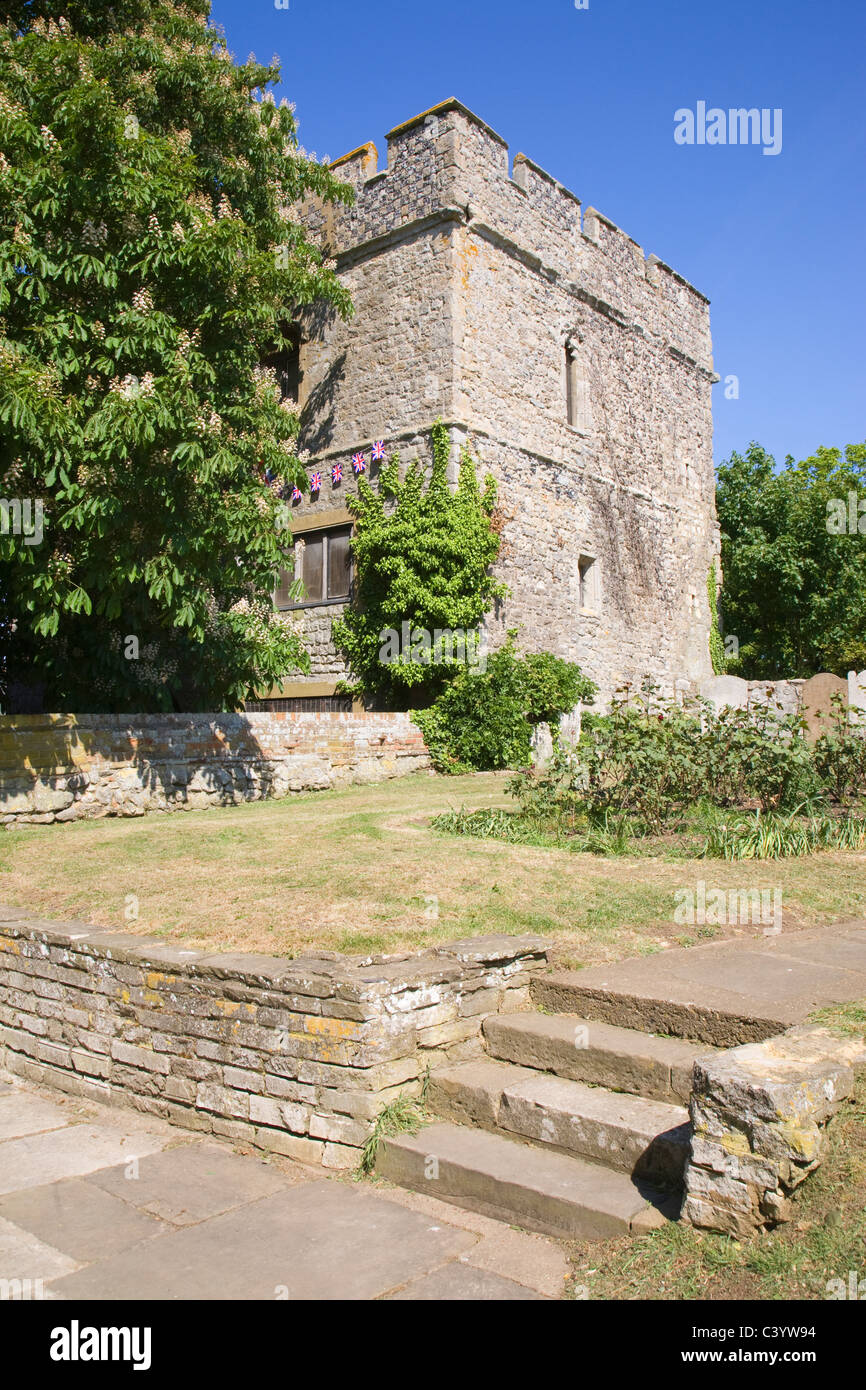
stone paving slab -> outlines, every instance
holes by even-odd
[[[22,1229],[12,1222],[0,1217],[0,1279],[42,1281],[46,1284],[53,1279],[70,1273],[78,1268],[78,1262],[53,1246]]]
[[[384,1190],[389,1200],[432,1217],[436,1223],[457,1225],[482,1237],[468,1251],[460,1256],[460,1262],[491,1271],[550,1298],[560,1298],[572,1270],[563,1245],[546,1237],[507,1226],[502,1222],[469,1209],[457,1208],[425,1193],[389,1186]]]
[[[69,1116],[62,1106],[36,1095],[15,1096],[11,1086],[6,1095],[0,1094],[0,1142],[41,1132],[62,1128],[69,1124]]]
[[[106,1166],[129,1162],[130,1158],[140,1158],[166,1146],[167,1138],[140,1132],[128,1134],[122,1130],[77,1123],[57,1130],[6,1141],[0,1145],[0,1195],[25,1188],[41,1186],[67,1178],[87,1174]]]
[[[97,1102],[55,1100],[44,1089],[1,1074],[12,1137],[0,1141],[0,1179],[13,1187],[0,1196],[0,1280],[42,1280],[45,1299],[371,1299],[400,1297],[400,1301],[446,1299],[518,1300],[561,1297],[569,1267],[563,1246],[554,1241],[514,1230],[498,1220],[457,1209],[424,1195],[331,1177],[280,1156],[266,1163],[216,1140],[204,1140],[150,1116],[118,1112]],[[22,1135],[16,1132],[41,1119],[58,1120],[58,1129]]]
[[[176,1226],[194,1225],[284,1189],[290,1183],[288,1178],[256,1157],[242,1157],[213,1144],[194,1143],[145,1157],[137,1165],[137,1177],[128,1177],[126,1165],[104,1169],[90,1175],[86,1182],[139,1210]]]
[[[543,1295],[538,1294],[515,1282],[492,1272],[482,1270],[460,1262],[450,1264],[409,1284],[405,1289],[386,1296],[386,1301],[537,1301],[543,1299]]]
[[[63,1299],[198,1299],[237,1301],[287,1298],[291,1301],[374,1299],[445,1263],[474,1243],[472,1235],[454,1227],[442,1227],[375,1194],[327,1179],[297,1185],[191,1228],[178,1230],[54,1282],[53,1289]]]
[[[669,950],[651,956],[567,972],[556,972],[541,979],[534,990],[538,1000],[562,1011],[579,1012],[598,1010],[605,1021],[633,1027],[684,1029],[694,1025],[690,1035],[725,1046],[768,1037],[803,1021],[816,1009],[866,997],[866,923],[857,921],[809,931],[757,939],[742,939]]]
[[[169,1224],[137,1209],[132,1205],[84,1180],[76,1178],[20,1191],[0,1198],[0,1217],[50,1244],[78,1263],[85,1264],[107,1257],[149,1238],[162,1235],[173,1229]]]

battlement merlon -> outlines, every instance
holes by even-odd
[[[439,218],[461,221],[478,236],[490,235],[567,282],[572,282],[625,318],[651,327],[679,346],[690,359],[711,370],[708,298],[654,254],[646,257],[639,243],[593,207],[583,209],[579,198],[524,154],[517,154],[509,171],[509,145],[497,132],[454,97],[394,127],[388,134],[388,166],[379,172],[377,147],[370,141],[333,163],[332,169],[356,190],[355,206],[322,213],[308,204],[302,215],[312,231],[324,224],[337,257],[362,255],[366,245],[409,229],[413,224]]]

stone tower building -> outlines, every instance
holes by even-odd
[[[338,160],[333,168],[357,190],[353,208],[304,205],[302,219],[334,256],[357,310],[351,323],[310,317],[300,327],[296,359],[287,372],[302,411],[302,447],[309,450],[308,474],[321,473],[321,490],[295,505],[296,566],[307,582],[306,639],[314,658],[311,678],[269,694],[330,704],[343,665],[330,640],[331,621],[342,610],[349,581],[346,494],[355,488],[351,455],[364,451],[369,473],[374,440],[400,450],[403,461],[430,452],[429,427],[440,417],[451,429],[454,462],[468,437],[485,471],[496,476],[504,525],[498,571],[511,594],[487,622],[491,647],[516,626],[525,649],[546,649],[579,663],[607,697],[618,685],[651,675],[669,692],[677,680],[699,681],[710,675],[708,573],[718,550],[712,455],[711,388],[714,378],[707,300],[684,279],[578,198],[520,153],[512,163],[504,139],[453,98],[389,132],[387,169],[378,170],[376,146],[368,144]],[[332,482],[332,465],[342,464],[342,481]]]

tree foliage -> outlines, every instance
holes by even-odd
[[[748,678],[796,678],[824,671],[845,675],[850,668],[866,668],[866,444],[851,445],[845,450],[822,448],[813,456],[797,463],[790,456],[780,470],[764,449],[754,442],[743,456],[735,453],[718,470],[717,507],[722,533],[723,585],[721,603],[724,632],[738,637],[738,660],[727,667]]]
[[[306,481],[296,453],[297,418],[281,405],[276,375],[259,364],[287,342],[288,324],[301,306],[323,301],[335,312],[350,313],[348,297],[327,260],[291,216],[291,208],[308,195],[347,201],[350,191],[299,145],[293,109],[273,99],[280,69],[253,60],[236,66],[204,0],[91,0],[86,4],[20,0],[3,8],[0,33],[0,495],[41,504],[45,533],[39,545],[5,527],[0,543],[1,656],[6,680],[41,681],[53,708],[134,709],[233,707],[259,682],[270,682],[306,661],[292,620],[272,611],[273,580],[291,542],[280,498],[288,485]]]

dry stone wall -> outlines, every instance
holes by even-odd
[[[114,815],[139,816],[151,811],[202,809],[360,783],[373,783],[429,768],[429,757],[420,732],[407,715],[394,713],[251,713],[208,715],[41,715],[0,717],[0,824],[45,823]]]
[[[743,1238],[760,1228],[791,1218],[791,1194],[822,1161],[827,1124],[853,1089],[856,1069],[866,1064],[866,1041],[838,1038],[825,1028],[802,1026],[761,1043],[749,1044],[696,1061],[691,1109],[693,1135],[690,1161],[686,1170],[683,1218],[696,1226]]]
[[[329,1168],[354,1168],[380,1109],[401,1093],[419,1094],[428,1067],[481,1054],[481,1026],[487,1015],[529,1008],[529,981],[546,963],[545,947],[537,938],[492,936],[460,941],[414,956],[347,958],[323,951],[292,960],[255,955],[205,955],[146,938],[30,919],[24,911],[0,907],[0,1063],[13,1073],[100,1101],[129,1105],[191,1129],[217,1134]]]

